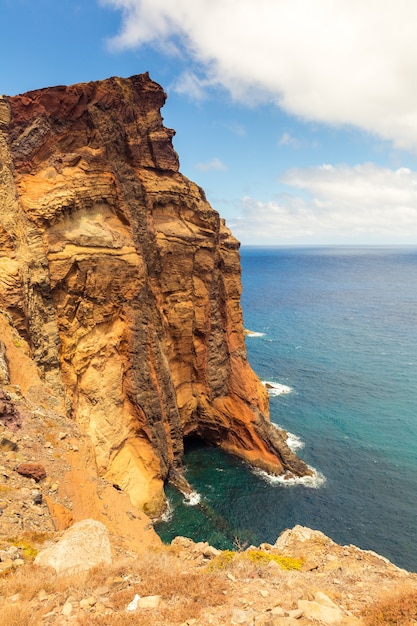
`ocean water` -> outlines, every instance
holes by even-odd
[[[300,456],[317,471],[316,480],[307,483],[283,484],[253,470],[243,462],[197,441],[190,441],[185,456],[188,480],[196,492],[189,502],[169,487],[170,515],[156,529],[164,540],[169,541],[179,533],[197,541],[206,540],[220,548],[274,541],[283,529],[299,524],[321,530],[338,542],[376,551],[402,567],[417,572],[417,248],[351,248],[242,248],[241,252],[243,294],[242,298],[245,326],[253,333],[246,338],[249,361],[261,380],[271,382],[270,397],[271,420],[291,433],[291,442]]]

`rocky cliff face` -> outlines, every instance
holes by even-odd
[[[240,305],[240,278],[239,245],[216,212],[208,204],[202,190],[179,173],[178,158],[172,146],[173,131],[163,127],[160,111],[166,97],[162,89],[145,74],[125,79],[113,78],[100,82],[42,89],[18,96],[0,98],[0,305],[3,328],[8,327],[0,352],[2,385],[20,385],[23,392],[31,390],[38,375],[93,443],[98,473],[129,493],[132,502],[154,515],[164,507],[163,484],[166,479],[187,488],[181,472],[184,438],[194,434],[272,473],[309,474],[309,469],[286,447],[285,436],[268,422],[268,394],[247,363]],[[19,346],[33,365],[22,368]]]

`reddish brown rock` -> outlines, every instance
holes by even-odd
[[[31,478],[38,482],[45,478],[47,474],[45,469],[43,465],[36,463],[23,463],[18,466],[16,470],[19,474],[28,478]]]
[[[161,87],[144,74],[127,79],[113,78],[100,82],[42,89],[14,97],[0,97],[0,206],[0,237],[5,244],[0,257],[0,309],[5,311],[43,378],[56,396],[68,400],[68,412],[92,440],[98,473],[129,493],[132,501],[154,516],[164,507],[163,483],[171,477],[175,484],[186,484],[181,474],[184,438],[194,434],[272,473],[309,474],[310,470],[287,447],[284,436],[268,422],[268,393],[247,363],[242,322],[239,245],[217,213],[210,207],[201,189],[179,173],[178,159],[171,143],[174,132],[163,127],[160,111],[166,97]],[[10,384],[19,384],[20,372],[10,363]]]

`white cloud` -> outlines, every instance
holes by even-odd
[[[195,164],[195,168],[199,170],[204,172],[213,171],[227,171],[227,167],[219,158],[215,157],[207,162],[200,162]]]
[[[288,132],[284,132],[278,142],[279,147],[280,146],[290,146],[294,148],[299,148],[300,144],[299,140],[294,137],[289,133]]]
[[[236,136],[241,138],[245,137],[247,133],[246,128],[244,125],[237,122],[221,122],[221,125]]]
[[[199,101],[205,99],[206,95],[206,89],[209,83],[207,81],[200,78],[193,72],[183,72],[179,78],[173,86],[174,91],[180,94],[186,94],[194,100]]]
[[[133,47],[149,43],[168,53],[181,52],[191,63],[204,68],[203,74],[191,76],[179,82],[183,90],[188,83],[193,94],[209,85],[221,85],[230,91],[234,97],[246,101],[273,100],[287,111],[307,119],[333,124],[353,125],[392,141],[397,147],[417,150],[417,39],[416,34],[417,4],[414,0],[256,0],[177,0],[100,0],[104,3],[122,11],[122,24],[120,33],[112,42],[117,47]]]
[[[417,236],[417,172],[406,168],[393,170],[370,164],[362,164],[354,167],[326,165],[311,168],[290,170],[281,178],[282,182],[295,189],[294,194],[282,195],[278,201],[263,202],[247,197],[243,199],[240,217],[229,224],[237,238],[246,243],[282,244],[289,243],[355,243],[370,244],[399,243],[415,243]]]

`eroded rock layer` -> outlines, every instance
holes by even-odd
[[[246,358],[240,301],[240,276],[239,245],[216,212],[209,205],[202,190],[179,173],[178,158],[172,146],[173,131],[164,128],[160,112],[166,97],[161,87],[144,74],[125,79],[113,78],[100,82],[48,88],[0,100],[0,305],[19,341],[24,342],[44,380],[63,401],[68,412],[92,440],[98,472],[129,493],[133,503],[156,515],[164,507],[163,484],[166,479],[187,488],[181,473],[184,437],[195,434],[273,474],[308,474],[310,469],[289,450],[284,435],[269,423],[267,392],[250,368]],[[8,382],[19,385],[22,374],[16,367]]]

